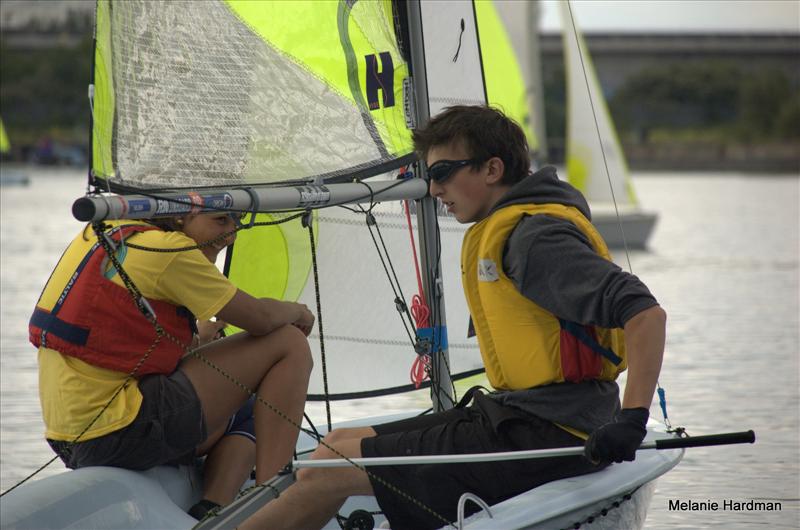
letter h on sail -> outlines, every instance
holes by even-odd
[[[394,75],[394,66],[390,53],[386,52],[379,53],[382,67],[380,73],[378,70],[378,61],[375,54],[366,55],[366,92],[369,108],[371,110],[376,110],[381,107],[378,98],[378,89],[383,93],[383,108],[394,106],[394,89],[393,85]]]

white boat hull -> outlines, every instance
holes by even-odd
[[[592,222],[610,249],[621,249],[626,247],[630,249],[644,249],[654,229],[657,219],[657,213],[634,209],[636,210],[620,210],[619,218],[615,212],[604,210],[596,211],[592,208]]]

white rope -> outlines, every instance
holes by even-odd
[[[296,460],[291,463],[296,468],[346,467],[355,464],[362,466],[409,465],[429,464],[472,463],[515,460],[572,456],[579,456],[584,454],[584,446],[577,446],[573,447],[487,453],[444,455],[432,455],[362,458],[353,458],[348,460],[338,459]],[[656,442],[645,442],[639,446],[637,450],[650,449],[656,449]]]

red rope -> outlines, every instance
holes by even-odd
[[[417,329],[429,327],[429,322],[430,310],[425,302],[423,294],[423,289],[412,225],[409,204],[407,200],[404,203],[407,222],[411,243],[413,258],[418,285],[418,294],[414,295],[412,299],[411,310]],[[430,356],[426,354],[421,354],[416,357],[412,365],[410,372],[410,378],[417,389],[429,376]],[[401,169],[401,175],[405,172]]]

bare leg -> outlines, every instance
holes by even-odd
[[[256,447],[252,440],[240,435],[228,435],[219,440],[213,447],[206,458],[203,472],[204,492],[203,498],[224,506],[232,502],[251,472],[255,464]]]
[[[258,395],[287,417],[282,417],[273,410],[257,402],[255,409],[255,426],[257,446],[256,475],[257,484],[265,482],[274,476],[290,462],[295,449],[299,431],[297,425],[301,424],[311,367],[311,359],[309,353],[307,365],[294,359],[285,359],[273,366],[258,388]]]
[[[333,517],[347,498],[352,495],[374,495],[366,472],[354,467],[335,468],[301,469],[298,473],[298,480],[278,498],[270,502],[239,526],[239,530],[251,530],[273,528],[307,530],[321,528]],[[341,453],[350,458],[357,458],[361,456],[361,437],[344,437],[330,444],[329,437],[337,438],[333,430],[325,440]],[[312,459],[329,458],[339,458],[339,455],[320,445],[312,455]],[[361,429],[346,429],[350,434]]]
[[[199,350],[204,357],[247,388],[258,392],[259,396],[299,425],[302,415],[309,376],[313,364],[306,338],[297,328],[287,325],[265,336],[252,336],[246,333],[241,333],[210,343]],[[214,432],[223,427],[229,418],[248,397],[248,393],[201,360],[194,357],[187,357],[179,367],[191,381],[201,402],[209,432]],[[262,483],[277,473],[289,460],[296,444],[299,429],[257,401],[255,408],[256,452],[257,480]],[[211,437],[198,451],[209,451]]]

